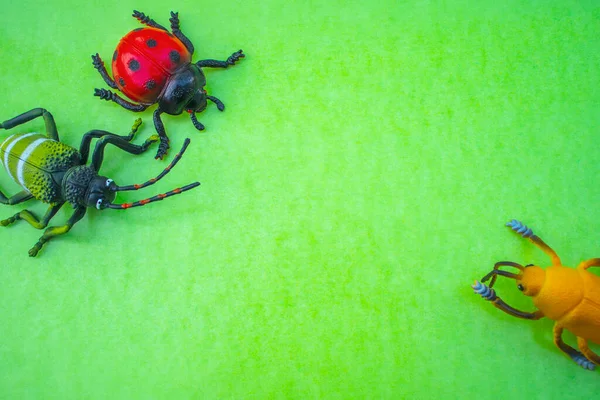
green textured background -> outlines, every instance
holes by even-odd
[[[547,263],[543,254],[502,226],[510,218],[520,218],[556,249],[568,266],[600,255],[598,210],[598,134],[600,95],[600,7],[596,1],[376,1],[214,1],[180,2],[95,0],[77,3],[59,0],[41,4],[27,0],[3,3],[0,18],[0,121],[41,105],[53,112],[63,141],[77,146],[84,131],[94,128],[126,133],[137,115],[93,97],[93,87],[107,87],[92,66],[90,55],[98,51],[108,61],[120,36],[138,26],[130,11],[138,8],[165,25],[171,8],[180,11],[182,29],[196,45],[195,59],[224,58],[241,47],[248,55],[235,69],[208,71],[208,90],[228,106],[222,114],[213,105],[199,117],[208,129],[200,134],[184,116],[163,118],[174,150],[189,136],[193,142],[178,167],[154,188],[120,197],[130,201],[198,179],[202,187],[158,204],[127,211],[92,211],[67,235],[49,243],[36,260],[26,255],[41,233],[22,222],[0,230],[0,399],[335,398],[592,398],[598,394],[598,372],[586,372],[567,359],[552,344],[551,321],[528,322],[508,317],[473,294],[469,286],[500,260]],[[142,182],[166,166],[153,159],[154,149],[139,158],[110,149],[102,172],[123,184]],[[531,309],[511,282],[499,282],[498,291],[510,304]],[[150,111],[141,114],[145,124],[136,142],[153,133]],[[19,189],[0,173],[0,188],[10,195]],[[22,208],[1,206],[2,219]],[[65,208],[53,221],[60,224],[70,215]],[[41,213],[46,206],[30,201],[26,206]],[[43,129],[41,120],[22,129]]]

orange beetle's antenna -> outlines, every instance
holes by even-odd
[[[520,271],[524,271],[524,267],[517,263],[508,261],[502,261],[496,263],[492,271],[482,278],[482,282],[486,282],[487,280],[491,278],[489,286],[491,288],[494,284],[498,275],[504,276],[509,278],[519,280],[522,274],[516,274],[505,271],[499,269],[499,267],[504,266],[510,266],[516,268]]]
[[[515,219],[514,219],[505,224],[510,228],[522,236],[528,239],[550,257],[553,265],[558,266],[562,265],[559,257],[554,250],[547,245],[543,240],[534,234],[532,230],[521,222]]]
[[[534,320],[540,319],[544,316],[542,312],[538,310],[532,313],[528,312],[521,311],[510,306],[497,296],[495,290],[478,281],[474,281],[476,282],[471,286],[473,288],[474,292],[482,296],[486,300],[490,301],[495,307],[503,311],[508,314],[516,317],[525,319]]]

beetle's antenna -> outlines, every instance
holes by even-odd
[[[543,313],[539,310],[532,313],[528,312],[521,311],[510,306],[504,302],[501,298],[497,296],[495,290],[478,281],[474,281],[476,282],[471,286],[475,293],[481,295],[481,297],[493,303],[494,306],[510,315],[520,318],[533,320],[537,320],[543,317]]]
[[[177,188],[164,194],[160,194],[149,198],[131,203],[113,204],[109,204],[107,208],[116,209],[126,209],[134,207],[143,206],[149,203],[162,200],[168,197],[182,193],[186,191],[194,188],[200,185],[199,181],[193,183],[180,188]]]
[[[510,220],[505,226],[509,227],[514,231],[523,237],[529,240],[538,247],[551,258],[552,265],[561,265],[561,261],[556,252],[532,231],[529,227],[525,225],[521,222],[515,219]]]
[[[498,275],[504,276],[513,279],[517,279],[521,276],[518,274],[510,273],[499,269],[499,267],[504,266],[508,266],[516,268],[520,271],[524,271],[524,267],[517,263],[509,261],[501,261],[494,264],[494,269],[483,278],[482,277],[482,282],[487,281],[491,276],[492,280],[490,282],[490,286],[491,288],[494,284]]]
[[[485,282],[491,278],[493,278],[492,279],[489,286],[492,287],[498,275],[499,275],[513,279],[519,279],[520,275],[501,270],[497,269],[494,269],[489,273],[482,278],[480,281]]]
[[[115,191],[125,191],[138,190],[152,185],[157,182],[165,176],[178,162],[182,157],[187,148],[190,143],[190,139],[186,138],[183,145],[182,149],[176,155],[172,161],[157,177],[153,178],[142,184],[137,184],[125,186],[121,186],[115,185]]]

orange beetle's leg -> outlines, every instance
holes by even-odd
[[[574,361],[584,369],[593,370],[595,369],[595,364],[589,360],[586,356],[565,343],[562,339],[563,328],[556,324],[555,324],[553,332],[554,334],[554,342],[558,348],[570,357]]]
[[[588,347],[587,340],[581,337],[577,337],[578,341],[578,346],[581,351],[586,357],[587,358],[596,364],[600,365],[600,356],[599,356]]]
[[[595,258],[581,262],[578,266],[577,269],[580,269],[585,270],[591,267],[595,267],[600,266],[600,258]]]
[[[547,245],[543,240],[534,234],[532,230],[521,222],[514,219],[509,222],[506,225],[519,234],[524,237],[528,239],[550,257],[553,266],[558,266],[562,265],[560,259],[554,250]]]
[[[533,312],[527,312],[521,311],[510,306],[504,302],[501,298],[497,296],[495,290],[480,282],[476,281],[472,286],[471,286],[476,294],[480,295],[486,300],[490,301],[497,308],[503,311],[508,314],[519,318],[531,320],[538,320],[544,317],[542,310],[537,310]]]

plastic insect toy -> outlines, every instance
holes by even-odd
[[[8,137],[0,145],[0,161],[12,179],[22,186],[24,190],[13,196],[8,198],[0,191],[0,203],[13,205],[35,198],[50,205],[45,215],[40,220],[28,210],[21,211],[9,218],[0,221],[0,225],[7,226],[19,220],[24,220],[37,229],[44,229],[59,210],[67,201],[76,209],[65,225],[47,228],[39,240],[29,251],[29,256],[36,256],[44,244],[53,238],[66,233],[85,215],[87,208],[91,207],[101,210],[108,208],[115,209],[124,209],[145,205],[186,191],[198,186],[198,182],[140,201],[120,204],[113,203],[117,192],[142,189],[155,183],[167,174],[183,155],[190,141],[186,139],[183,147],[166,169],[156,177],[140,185],[119,186],[112,180],[98,174],[103,161],[105,147],[110,144],[132,154],[141,154],[153,143],[159,140],[155,134],[140,145],[130,143],[142,121],[136,120],[129,135],[120,136],[101,130],[92,130],[84,134],[79,150],[60,142],[53,116],[45,109],[37,108],[1,123],[0,128],[9,129],[39,117],[43,117],[47,136],[35,133],[17,134]],[[91,165],[86,165],[90,151],[91,140],[98,139],[91,157]]]
[[[105,100],[114,102],[131,111],[140,112],[158,102],[158,106],[153,115],[155,127],[160,137],[160,143],[156,158],[164,158],[169,147],[169,142],[160,115],[164,113],[172,115],[179,115],[185,110],[190,114],[191,120],[196,129],[203,130],[204,126],[197,119],[195,113],[203,111],[207,105],[207,100],[214,102],[220,111],[224,111],[224,104],[218,99],[207,94],[204,88],[206,81],[202,68],[206,67],[219,68],[226,68],[233,65],[241,58],[245,56],[241,50],[234,53],[225,61],[207,59],[192,63],[191,59],[194,52],[194,47],[190,40],[181,32],[178,13],[171,12],[170,25],[172,33],[141,12],[134,10],[133,15],[141,23],[147,27],[135,29],[124,36],[120,41],[112,57],[112,79],[108,74],[103,61],[97,53],[92,56],[93,64],[107,84],[113,89],[119,90],[133,102],[127,101],[109,90],[103,89],[95,89],[95,95]]]
[[[553,333],[556,346],[580,366],[586,369],[593,370],[600,361],[600,357],[589,348],[587,342],[600,343],[600,278],[587,270],[591,267],[600,266],[600,257],[581,262],[576,269],[563,266],[559,257],[542,239],[535,235],[531,229],[516,220],[511,220],[507,226],[529,240],[550,257],[552,265],[545,269],[531,264],[523,267],[519,263],[504,261],[496,263],[493,270],[472,286],[475,292],[492,303],[496,307],[510,315],[520,318],[536,320],[546,317],[555,321]],[[498,297],[492,288],[498,275],[517,280],[517,288],[527,296],[532,297],[537,310],[533,312],[524,312],[511,307]],[[562,339],[562,333],[566,328],[576,336],[580,352],[565,343]],[[518,274],[498,269],[503,266],[517,268]],[[489,287],[482,283],[490,279]]]

